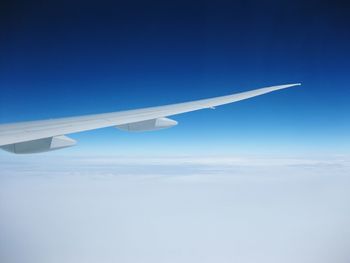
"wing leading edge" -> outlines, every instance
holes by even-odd
[[[130,129],[130,127],[138,127],[147,126],[149,131],[150,121],[155,120],[154,123],[164,123],[164,117],[167,117],[197,110],[211,108],[239,101],[258,96],[275,91],[301,85],[298,83],[296,84],[291,84],[268,87],[240,93],[224,96],[188,102],[148,108],[109,113],[74,117],[45,120],[39,121],[25,122],[9,124],[4,124],[0,125],[0,147],[6,150],[16,148],[16,144],[22,143],[21,146],[26,142],[33,144],[36,140],[59,137],[68,134],[114,126],[124,130]],[[11,152],[20,153],[15,151]]]

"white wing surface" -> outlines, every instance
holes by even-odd
[[[63,135],[114,126],[122,130],[133,131],[145,131],[154,130],[171,127],[178,123],[165,117],[183,113],[214,107],[239,101],[261,95],[278,90],[300,85],[299,84],[290,84],[263,88],[231,95],[169,105],[132,110],[102,114],[73,117],[27,122],[0,125],[0,147],[7,151],[15,153],[31,153],[49,151],[67,147],[74,145],[75,141]]]

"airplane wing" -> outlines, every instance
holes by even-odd
[[[113,126],[122,130],[131,131],[148,131],[161,129],[175,126],[177,122],[166,117],[193,111],[210,108],[239,101],[261,95],[278,90],[300,85],[299,83],[291,84],[268,87],[263,88],[231,95],[169,105],[132,110],[102,114],[90,115],[55,119],[7,124],[0,125],[0,148],[9,152],[20,154],[21,153],[33,153],[50,151],[68,147],[75,145],[76,141],[64,135],[68,134],[91,130]]]

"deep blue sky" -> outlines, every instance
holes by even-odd
[[[349,116],[350,110],[349,87],[350,5],[342,1],[205,1],[2,1],[0,8],[0,91],[0,123],[105,112],[158,105],[227,94],[266,86],[297,82],[302,82],[303,86],[223,107],[213,111],[203,111],[175,117],[180,123],[178,127],[165,131],[140,134],[129,134],[110,129],[72,135],[80,144],[65,153],[100,152],[152,154],[165,153],[187,154],[209,152],[214,154],[229,153],[281,153],[285,154],[306,153],[326,153],[339,154],[350,153],[350,131]]]

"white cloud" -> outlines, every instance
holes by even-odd
[[[1,262],[11,263],[102,262],[250,262],[348,263],[350,258],[348,250],[350,243],[349,213],[350,159],[345,156],[322,158],[240,157],[225,156],[213,157],[154,157],[150,158],[114,157],[84,157],[80,158],[46,157],[38,158],[39,155],[15,159],[3,157],[0,162],[1,169],[0,184],[0,244]]]

